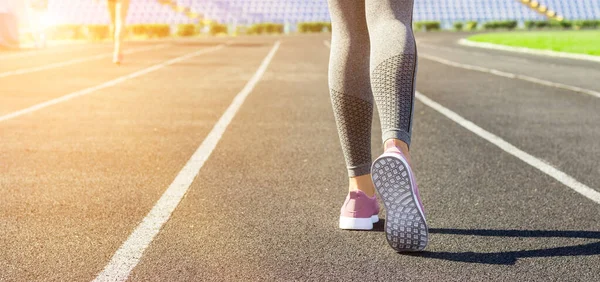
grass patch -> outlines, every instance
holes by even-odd
[[[526,32],[517,32],[495,33],[474,35],[467,39],[476,42],[484,42],[510,46],[519,47],[525,47],[534,49],[549,50],[562,52],[595,55],[600,56],[600,31],[596,30],[585,30],[580,31],[548,31]]]

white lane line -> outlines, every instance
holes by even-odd
[[[57,46],[44,49],[37,49],[22,51],[24,50],[18,51],[14,51],[8,54],[0,54],[0,59],[11,59],[28,57],[32,57],[38,55],[43,55],[66,52],[71,52],[81,50],[85,48],[87,50],[91,49],[104,48],[111,48],[112,45],[106,44],[77,44],[75,48],[69,48],[65,45],[66,46]],[[68,48],[60,48],[62,47],[66,47]]]
[[[94,281],[125,281],[133,269],[138,263],[144,252],[165,223],[169,220],[170,216],[186,193],[205,162],[209,157],[245,100],[260,80],[280,46],[279,40],[274,45],[253,76],[236,96],[205,139],[151,210],[116,252],[110,261]]]
[[[446,47],[428,44],[429,43],[423,43],[417,40],[417,46],[438,51],[445,51],[454,53],[461,52],[466,53],[470,56],[485,57],[490,57],[490,53],[478,52],[468,49],[462,49],[450,47]],[[529,58],[511,56],[507,54],[506,55],[502,54],[497,54],[498,56],[502,56],[502,61],[508,61],[516,63],[534,63],[538,62],[531,57],[527,57]],[[554,63],[549,62],[545,62],[546,65],[557,66],[561,66]],[[419,48],[420,52],[423,50]]]
[[[42,103],[37,104],[27,108],[4,115],[0,116],[0,122],[7,120],[45,108],[74,98],[92,93],[99,90],[111,87],[131,79],[150,73],[170,65],[210,52],[216,51],[223,48],[225,45],[219,45],[217,46],[200,50],[186,55],[175,58],[127,75],[119,77],[96,86],[91,87],[68,94]]]
[[[75,64],[105,58],[112,58],[112,52],[81,58],[75,59],[67,61],[50,64],[45,65],[36,67],[26,68],[3,72],[0,73],[0,78],[17,75],[20,75],[35,72],[43,71]],[[168,46],[167,44],[161,44],[155,46],[139,48],[135,49],[128,50],[123,52],[125,54],[131,54],[145,51],[162,49]]]
[[[480,137],[497,146],[506,152],[516,157],[535,168],[539,170],[587,198],[599,204],[600,204],[600,192],[597,191],[578,181],[572,177],[554,167],[535,157],[523,151],[499,137],[487,131],[468,120],[462,117],[456,113],[446,108],[417,91],[416,98],[423,103]],[[328,42],[325,42],[326,47]]]
[[[420,52],[418,57],[420,57],[443,64],[454,67],[486,73],[508,78],[521,80],[543,85],[576,92],[590,95],[595,97],[600,98],[600,92],[579,87],[558,83],[523,75],[506,72],[494,69],[471,65],[459,63],[423,53],[424,52]]]
[[[471,41],[466,39],[462,39],[458,41],[460,45],[487,49],[491,49],[512,52],[537,55],[540,56],[547,56],[551,57],[572,59],[588,61],[593,62],[600,62],[600,56],[562,52],[547,50],[534,49],[530,48],[509,46],[503,45],[484,42],[479,42]]]
[[[417,92],[415,97],[423,103],[428,106],[482,138],[495,145],[505,151],[560,182],[561,183],[587,198],[599,204],[600,204],[600,192],[593,189],[578,181],[572,177],[552,166],[512,145],[501,138],[487,131],[434,101],[422,94]]]

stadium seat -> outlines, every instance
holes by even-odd
[[[209,19],[224,23],[250,24],[260,22],[266,22],[285,23],[294,25],[299,22],[308,21],[330,21],[326,0],[175,0],[178,5],[189,8],[194,12],[204,15]],[[474,20],[482,22],[496,20],[543,20],[545,17],[533,11],[518,1],[510,0],[415,0],[414,15],[414,21],[423,21],[432,20],[442,22],[443,26],[450,26],[453,22]],[[57,24],[105,24],[109,21],[107,13],[98,13],[99,10],[105,10],[105,1],[49,0],[49,13],[57,20]],[[158,4],[158,0],[131,0],[130,13],[128,17],[128,24],[159,23],[176,24],[193,23],[198,20],[187,17],[184,13],[175,11],[167,5]],[[600,17],[600,1],[594,0],[577,0],[573,1],[553,0],[539,0],[540,3],[551,8],[567,19],[590,19]]]

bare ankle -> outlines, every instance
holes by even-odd
[[[410,165],[412,166],[411,158],[409,150],[409,147],[407,143],[401,140],[397,139],[389,139],[384,142],[384,150],[385,150],[391,147],[395,147],[399,149],[405,157]]]
[[[371,174],[365,174],[367,175],[363,175],[349,178],[349,189],[350,191],[359,190],[365,193],[367,196],[372,197],[375,195],[375,189],[371,178]]]

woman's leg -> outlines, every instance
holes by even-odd
[[[374,188],[370,177],[371,157],[371,129],[373,110],[373,100],[369,78],[369,38],[366,20],[364,0],[328,0],[332,21],[332,37],[329,70],[329,83],[331,99],[343,152],[346,162],[350,179],[350,190],[361,190],[370,196],[374,195]]]
[[[110,33],[113,40],[114,40],[115,36],[115,32],[116,12],[116,3],[118,3],[114,0],[108,0],[107,3],[108,12],[109,12],[110,23],[109,28],[110,26]]]
[[[414,251],[423,250],[428,242],[428,228],[415,177],[411,168],[408,149],[411,139],[417,60],[417,51],[412,26],[413,0],[366,0],[366,14],[371,43],[371,84],[375,101],[379,111],[382,129],[382,138],[386,152],[374,161],[372,174],[374,184],[386,207],[386,221],[385,232],[389,245],[397,251]]]
[[[115,54],[120,57],[122,49],[122,42],[124,35],[126,20],[129,7],[129,0],[121,0],[117,2],[116,6],[115,15],[116,13],[115,20],[115,32],[114,36],[115,48]]]
[[[371,43],[371,81],[374,97],[379,111],[382,130],[382,140],[386,148],[395,145],[410,159],[408,149],[411,139],[417,60],[417,50],[412,28],[413,0],[366,0],[367,19]]]

